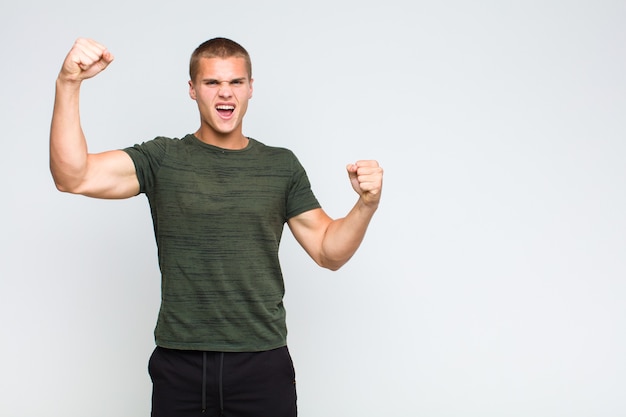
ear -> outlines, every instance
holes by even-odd
[[[189,88],[189,95],[191,99],[196,100],[196,93],[193,82],[190,80],[189,82],[188,80]]]
[[[249,86],[250,84],[249,93],[248,99],[252,98],[253,94],[253,85],[254,79],[250,77]]]

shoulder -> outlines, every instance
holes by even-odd
[[[124,150],[132,156],[137,154],[152,155],[156,157],[163,156],[173,150],[182,148],[189,144],[188,136],[186,136],[181,139],[162,136],[158,136],[153,139],[139,143],[125,149]]]
[[[284,147],[272,146],[267,145],[253,138],[249,138],[251,147],[253,149],[259,154],[270,157],[277,158],[281,158],[287,160],[298,160],[294,153],[289,149]]]
[[[177,138],[172,138],[160,136],[147,141],[136,144],[133,146],[125,149],[134,149],[138,150],[143,149],[165,149],[172,145],[172,144],[176,144],[182,142],[182,140]]]
[[[158,136],[153,139],[140,143],[136,144],[133,146],[123,149],[132,159],[136,166],[150,166],[152,170],[161,165],[163,161],[180,152],[176,149],[180,149],[184,139],[172,138],[162,136]]]

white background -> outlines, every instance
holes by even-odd
[[[144,196],[124,201],[95,200],[56,192],[48,170],[48,134],[56,74],[76,37],[91,37],[107,45],[117,58],[105,73],[83,85],[82,121],[92,152],[121,148],[162,135],[179,137],[198,128],[197,110],[186,92],[188,55],[201,42],[217,35],[241,42],[252,54],[255,90],[243,131],[267,144],[290,147],[306,167],[318,198],[331,216],[344,216],[356,199],[343,168],[356,159],[377,158],[386,170],[383,202],[357,255],[339,272],[318,269],[285,231],[282,254],[287,290],[289,342],[297,368],[300,416],[478,416],[483,417],[626,416],[626,78],[626,4],[622,1],[370,1],[96,2],[24,0],[0,5],[0,98],[2,214],[0,218],[0,416],[148,416],[151,386],[146,370],[159,299],[159,275],[147,201]]]

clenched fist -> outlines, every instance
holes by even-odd
[[[64,81],[79,82],[92,77],[104,70],[114,59],[113,55],[102,45],[95,41],[88,39],[78,38],[72,48],[66,57],[59,75],[59,80]]]
[[[383,170],[375,160],[361,160],[353,164],[349,164],[346,168],[353,188],[359,195],[366,204],[378,204],[382,189],[382,184]]]

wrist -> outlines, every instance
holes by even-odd
[[[79,89],[82,82],[82,80],[75,79],[64,74],[60,73],[57,78],[56,81],[56,87],[62,89]]]
[[[377,210],[377,209],[379,205],[380,199],[377,195],[377,198],[368,198],[362,195],[361,195],[359,199],[359,206],[363,209],[369,210],[373,212]]]
[[[68,100],[77,101],[80,95],[80,91],[81,81],[74,81],[65,79],[59,76],[56,81],[56,93],[55,95],[57,100],[61,100],[61,102]]]

